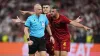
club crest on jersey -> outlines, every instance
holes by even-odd
[[[65,43],[64,41],[63,46],[66,46],[66,42]]]

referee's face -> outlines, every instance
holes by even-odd
[[[39,8],[37,8],[36,12],[38,13],[36,14],[41,14],[42,12],[42,8],[40,6]]]
[[[34,6],[34,10],[36,14],[41,14],[42,13],[42,9],[41,5],[38,4]]]
[[[43,13],[44,13],[46,14],[50,12],[50,6],[48,5],[43,5]]]

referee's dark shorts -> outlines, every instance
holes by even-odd
[[[32,45],[28,45],[29,49],[29,54],[33,54],[37,51],[46,51],[46,41],[44,36],[40,38],[34,37],[35,36],[30,36],[30,40],[34,41],[33,42],[33,44]]]

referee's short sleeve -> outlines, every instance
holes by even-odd
[[[28,17],[24,25],[27,27],[30,27],[30,17]]]
[[[45,24],[47,26],[49,22],[47,16],[45,15],[46,18],[45,21],[46,19]]]

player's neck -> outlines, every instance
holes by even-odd
[[[56,19],[59,19],[59,13],[56,14]]]
[[[46,15],[49,15],[51,13],[46,13]]]

